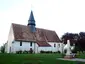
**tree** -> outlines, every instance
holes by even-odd
[[[1,53],[5,53],[5,46],[1,46]]]
[[[66,33],[61,37],[63,38],[61,38],[66,45],[68,39],[69,41],[70,39],[71,44],[70,42],[71,46],[72,46],[74,43],[76,47],[75,47],[77,51],[83,51],[81,52],[85,51],[85,32],[80,32],[79,34],[75,33]]]
[[[80,48],[80,49],[82,52],[85,51],[85,32],[80,32],[79,35],[79,40],[78,38],[77,44]]]
[[[66,44],[68,39],[69,40],[70,40],[71,43],[70,44],[72,45],[76,42],[78,38],[78,34],[70,33],[65,33],[62,37],[61,39],[63,40],[64,44]]]

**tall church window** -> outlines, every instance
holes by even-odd
[[[30,46],[32,46],[32,42],[30,42]]]
[[[20,46],[22,46],[22,41],[20,41]]]

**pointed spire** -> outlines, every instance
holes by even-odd
[[[32,10],[29,18],[29,21],[35,21],[34,18],[34,17]]]
[[[28,25],[30,28],[31,32],[35,32],[36,31],[35,26],[36,25],[35,22],[34,15],[33,17],[33,12],[31,10],[30,16],[28,21]]]
[[[35,21],[34,16],[32,11],[31,10],[30,16],[28,22],[28,26],[30,24],[34,24],[35,26]]]

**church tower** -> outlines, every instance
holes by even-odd
[[[33,12],[31,10],[30,16],[28,22],[28,26],[30,27],[30,31],[33,32],[37,31],[36,30],[35,25],[36,27],[35,20],[33,14]]]

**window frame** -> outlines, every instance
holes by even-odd
[[[32,42],[30,42],[30,46],[32,46]]]
[[[22,41],[20,41],[20,46],[22,46]]]

